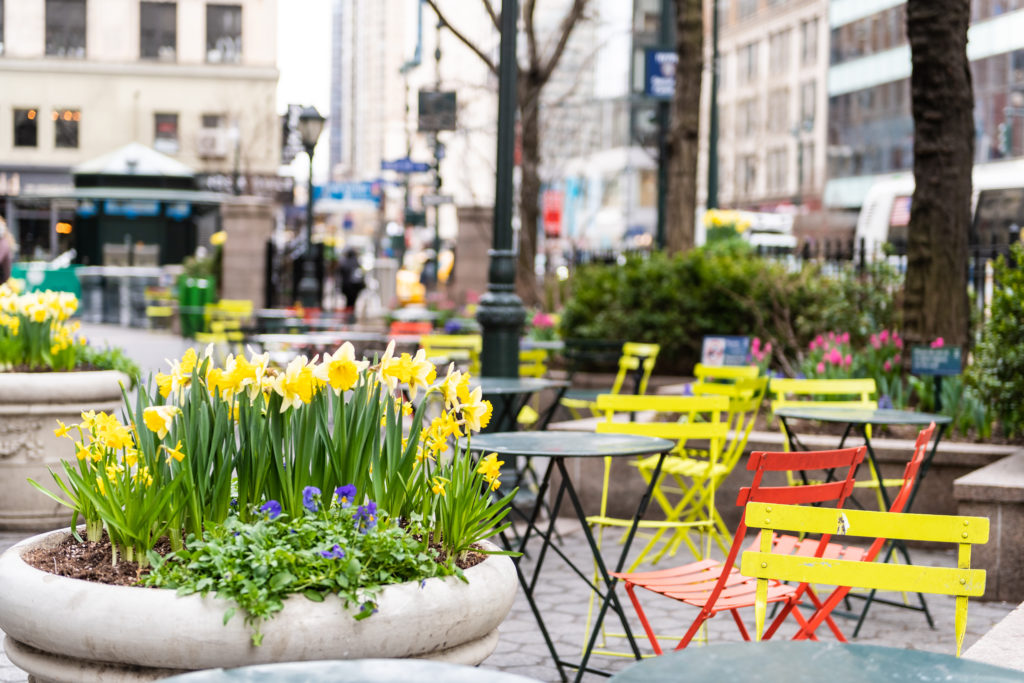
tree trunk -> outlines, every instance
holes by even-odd
[[[703,72],[703,41],[702,0],[674,0],[676,20],[676,48],[679,59],[676,74],[675,91],[666,143],[666,155],[667,173],[665,215],[666,250],[671,254],[694,248],[697,180],[697,163],[699,139],[701,79]]]
[[[974,148],[973,93],[966,47],[970,10],[970,0],[907,0],[907,31],[912,53],[911,95],[914,124],[914,170],[915,184],[907,244],[907,264],[904,315],[905,338],[912,343],[926,343],[941,335],[950,345],[965,346],[968,340],[967,251],[971,212],[972,172]]]
[[[521,143],[520,224],[518,247],[516,282],[516,291],[525,307],[539,307],[541,300],[535,268],[535,258],[537,251],[537,235],[540,213],[539,202],[541,182],[539,173],[540,163],[540,141],[539,104],[542,87],[530,71],[521,71],[519,79],[519,98]]]

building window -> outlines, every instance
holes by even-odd
[[[801,97],[800,124],[805,127],[812,126],[815,120],[816,110],[816,81],[809,81],[801,84]]]
[[[207,5],[207,61],[211,63],[240,63],[242,55],[242,9],[240,5],[212,5]]]
[[[86,0],[46,0],[45,9],[45,27],[46,55],[51,56],[85,59],[86,39]]]
[[[178,114],[174,113],[155,113],[154,118],[154,149],[162,153],[169,154],[177,154],[179,150],[179,141]]]
[[[780,194],[784,192],[786,188],[788,169],[788,150],[784,148],[777,148],[769,151],[767,155],[767,176],[766,181],[768,194]]]
[[[140,9],[140,56],[144,59],[155,59],[163,61],[174,61],[176,57],[176,2],[141,2]]]
[[[756,155],[742,155],[737,159],[736,189],[738,195],[743,198],[748,198],[754,195],[756,187],[757,165],[757,160]]]
[[[817,59],[818,41],[818,19],[814,18],[801,23],[801,62],[805,65],[814,65]]]
[[[756,98],[752,98],[741,101],[737,103],[736,123],[736,134],[737,138],[743,138],[750,137],[756,134],[758,126],[758,113],[759,103]]]
[[[52,113],[52,118],[55,124],[55,147],[60,148],[78,148],[79,144],[79,126],[81,119],[81,115],[80,110],[74,109],[55,109]]]
[[[789,105],[790,93],[788,88],[780,88],[774,90],[769,93],[768,106],[768,116],[767,127],[769,132],[778,133],[782,133],[787,132],[789,124]]]
[[[792,33],[790,29],[787,29],[771,34],[769,38],[769,60],[771,75],[778,77],[784,76],[789,67],[790,61],[791,39]]]
[[[757,11],[758,0],[739,0],[738,5],[738,18],[741,20],[745,19],[753,15]]]
[[[14,111],[14,146],[19,147],[36,147],[38,138],[38,109],[34,108],[28,109],[16,109]]]
[[[738,63],[737,67],[738,75],[737,81],[741,83],[749,83],[755,81],[758,75],[758,64],[757,55],[759,46],[757,42],[753,42],[745,45],[741,46],[738,52]]]

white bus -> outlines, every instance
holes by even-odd
[[[972,227],[970,243],[988,247],[994,244],[1003,245],[1019,238],[1020,227],[1024,225],[1024,160],[1011,160],[975,165],[972,176]],[[879,255],[884,244],[888,243],[899,252],[905,251],[914,183],[913,173],[907,172],[883,177],[876,181],[868,191],[859,214],[855,232],[856,247],[859,251],[862,238],[868,254]]]

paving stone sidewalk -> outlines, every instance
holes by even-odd
[[[942,596],[927,596],[937,628],[929,629],[922,614],[883,605],[873,607],[859,638],[854,642],[949,653],[954,651],[953,625],[954,599]],[[548,554],[537,590],[537,600],[559,652],[567,659],[577,658],[582,645],[589,597],[586,585],[553,553]],[[544,681],[558,681],[558,675],[524,595],[520,591],[508,617],[500,628],[501,637],[496,650],[481,666],[482,670],[492,669],[521,675]],[[641,597],[657,633],[678,633],[689,624],[696,611],[666,598],[651,595]],[[1013,609],[1016,605],[972,600],[970,604],[965,650]],[[573,521],[564,520],[560,525],[564,531],[562,549],[584,568],[590,556],[584,536]],[[711,643],[737,641],[740,637],[730,616],[723,615],[708,622],[708,636]],[[956,565],[953,553],[913,550],[914,561],[949,566]],[[0,683],[25,683],[27,676],[0,653]],[[632,658],[595,656],[591,665],[616,672],[631,663]],[[0,533],[0,553],[25,535]],[[625,593],[621,593],[632,629],[640,630]],[[839,618],[839,626],[849,635],[852,631],[854,621]],[[599,676],[589,674],[583,678],[588,681],[607,680]],[[609,639],[609,645],[622,649],[621,640]],[[822,639],[831,639],[824,626],[820,632]],[[612,554],[617,554],[618,545],[608,544]],[[642,652],[651,652],[646,644],[640,640]],[[752,628],[751,610],[747,627]],[[527,558],[526,567],[533,561]]]

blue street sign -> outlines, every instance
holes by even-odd
[[[381,188],[379,182],[337,182],[329,183],[325,186],[314,186],[314,201],[325,197],[338,200],[359,201],[367,202],[378,205],[380,201]]]
[[[431,165],[427,163],[415,162],[407,157],[389,161],[381,161],[381,170],[391,170],[405,174],[426,172],[431,169]]]
[[[729,366],[744,365],[748,363],[750,340],[749,336],[704,336],[702,344],[701,363],[708,366]]]
[[[673,98],[675,90],[675,79],[678,60],[678,55],[674,50],[657,48],[645,48],[645,65],[644,94],[651,98],[668,100]]]

